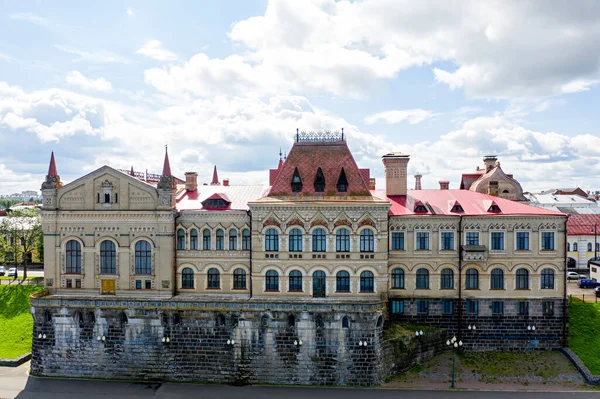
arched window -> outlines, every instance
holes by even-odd
[[[289,238],[289,244],[288,248],[290,252],[301,252],[302,250],[302,231],[299,229],[295,228],[290,231]]]
[[[555,275],[554,270],[550,269],[551,268],[547,268],[542,270],[541,277],[541,289],[554,289],[554,279]]]
[[[190,249],[193,250],[198,250],[198,232],[196,229],[192,229],[190,233]]]
[[[465,289],[478,289],[479,275],[477,270],[473,268],[467,270],[466,274]]]
[[[265,290],[268,291],[279,291],[279,279],[278,272],[274,270],[268,270],[266,274],[266,279]]]
[[[427,269],[421,268],[417,270],[416,277],[416,288],[419,289],[428,289],[429,287],[429,272]]]
[[[313,274],[313,297],[320,298],[324,298],[326,295],[326,274],[322,271],[315,271]]]
[[[350,292],[350,276],[349,272],[345,271],[339,271],[336,275],[336,292]]]
[[[236,229],[231,229],[229,232],[229,250],[237,250],[237,243],[238,233]]]
[[[271,228],[266,231],[265,238],[265,251],[279,251],[279,241],[277,229]]]
[[[302,180],[299,173],[298,168],[296,167],[293,174],[291,182],[291,186],[292,192],[300,192],[302,189]]]
[[[66,273],[71,274],[80,274],[82,261],[81,256],[81,245],[78,241],[74,240],[69,240],[66,245]]]
[[[441,275],[441,286],[440,284],[441,289],[453,289],[454,287],[454,273],[452,269],[448,268],[442,270]]]
[[[504,289],[504,273],[502,269],[496,268],[491,271],[491,281],[490,288],[493,290],[500,290]]]
[[[319,167],[316,174],[314,184],[315,192],[324,192],[325,190],[325,178],[321,168]]]
[[[216,250],[224,250],[224,233],[222,229],[218,229],[216,232]]]
[[[405,283],[404,278],[405,274],[403,269],[397,268],[392,271],[392,288],[395,289],[404,289],[405,287]]]
[[[349,230],[345,228],[340,228],[336,233],[336,252],[350,252],[350,234]]]
[[[140,240],[135,245],[135,268],[136,274],[152,274],[152,251],[151,244],[145,240]]]
[[[203,232],[203,250],[211,250],[211,234],[210,230],[206,229],[204,229]]]
[[[349,320],[347,316],[344,316],[342,319],[342,328],[349,328]]]
[[[573,243],[573,251],[576,252],[578,251],[578,245],[577,243]]]
[[[567,243],[567,252],[570,252],[571,250],[571,244],[569,243]]]
[[[363,293],[361,292],[367,293],[374,292],[374,276],[372,272],[368,271],[363,271],[360,275],[360,292]]]
[[[219,270],[215,268],[212,268],[208,270],[207,277],[207,288],[210,289],[219,289],[220,287],[220,274]]]
[[[180,250],[185,250],[186,245],[185,244],[185,231],[182,229],[178,229],[177,232],[177,249]]]
[[[290,272],[289,277],[289,291],[292,292],[302,292],[302,274],[299,270],[295,270]]]
[[[527,270],[523,268],[517,270],[516,275],[516,289],[519,289],[524,290],[529,289],[529,274],[528,270]]]
[[[116,274],[116,246],[112,241],[108,240],[103,240],[100,245],[100,274]]]
[[[360,252],[374,252],[374,235],[372,230],[370,229],[365,229],[361,231],[360,236]]]
[[[293,315],[289,315],[288,318],[288,327],[294,327],[295,325],[295,317]]]
[[[326,252],[326,234],[325,230],[321,228],[318,228],[313,231],[312,236],[312,251],[315,252]]]
[[[592,251],[592,243],[590,242],[588,242],[587,247],[587,251],[590,252]]]
[[[250,250],[251,248],[251,237],[250,232],[248,229],[244,229],[242,232],[242,250]]]
[[[234,289],[246,289],[246,271],[243,269],[237,268],[234,272]]]
[[[185,289],[193,289],[194,287],[194,273],[192,269],[190,268],[184,268],[182,271],[182,288]]]

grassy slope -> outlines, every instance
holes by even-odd
[[[33,319],[30,313],[29,302],[29,295],[34,292],[41,290],[43,286],[27,285],[4,285],[0,287],[0,358],[15,358],[23,354],[27,353],[31,350]]]
[[[572,303],[569,306],[569,346],[580,358],[584,362],[591,372],[597,375],[600,374],[600,303],[585,303],[574,298]]]

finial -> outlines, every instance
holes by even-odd
[[[282,151],[280,146],[280,149],[279,154],[280,160],[282,160]]]

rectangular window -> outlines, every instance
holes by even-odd
[[[542,250],[551,251],[549,250],[554,250],[554,232],[542,232]]]
[[[403,313],[404,313],[404,300],[400,299],[393,299],[392,302],[392,313],[396,314]]]
[[[237,233],[234,233],[229,235],[229,250],[237,250]]]
[[[466,313],[473,314],[478,314],[478,301],[476,300],[468,299],[466,302]]]
[[[145,280],[145,289],[151,289],[151,280]]]
[[[528,315],[529,313],[529,303],[526,301],[521,301],[517,302],[517,311],[518,315]]]
[[[479,245],[479,233],[477,232],[467,232],[466,235],[466,245]]]
[[[529,250],[529,232],[517,232],[516,235],[516,250],[520,250],[522,251]]]
[[[554,302],[550,301],[545,301],[543,302],[542,303],[542,307],[543,315],[546,316],[550,316],[554,315]]]
[[[142,290],[142,280],[136,280],[136,289],[140,290],[141,288]]]
[[[503,314],[503,301],[492,301],[492,314],[494,315],[498,315]]]
[[[244,230],[242,234],[242,250],[246,251],[251,249],[251,238],[250,234],[248,230]]]
[[[427,232],[417,232],[416,235],[416,250],[429,250],[429,233]]]
[[[491,235],[491,250],[496,251],[503,251],[504,249],[504,232],[492,232]]]
[[[442,232],[441,235],[441,250],[454,250],[454,233],[452,232]]]
[[[417,312],[420,313],[428,313],[429,307],[429,301],[426,299],[417,299]]]
[[[72,279],[67,279],[66,282],[66,288],[72,288]]]
[[[75,288],[81,288],[81,279],[75,279]]]
[[[393,232],[392,235],[392,250],[404,250],[404,233],[402,232]]]
[[[442,313],[449,314],[453,313],[453,301],[450,299],[445,299],[443,300],[442,301]]]

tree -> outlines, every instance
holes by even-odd
[[[23,209],[9,212],[7,216],[0,222],[0,233],[4,238],[5,244],[0,249],[5,260],[12,258],[15,264],[18,264],[20,255],[22,255],[23,273],[23,281],[27,276],[28,255],[32,253],[33,249],[39,247],[39,241],[43,239],[40,216],[37,209]]]

